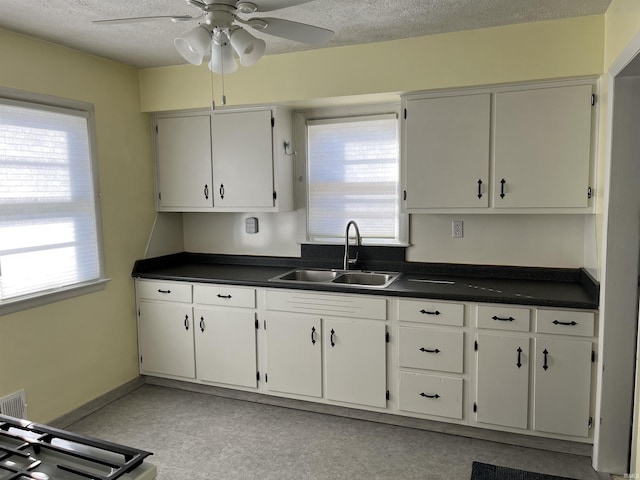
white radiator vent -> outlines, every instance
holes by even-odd
[[[1,398],[0,399],[0,414],[6,415],[23,419],[27,418],[26,406],[27,408],[25,393],[24,389]]]

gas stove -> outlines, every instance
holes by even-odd
[[[136,480],[152,480],[156,478],[156,467],[144,460],[152,453],[149,452],[73,433],[55,428],[0,414],[0,480]]]

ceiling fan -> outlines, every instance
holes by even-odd
[[[237,56],[243,66],[254,65],[264,54],[266,47],[265,41],[248,33],[252,29],[270,35],[315,46],[323,46],[335,35],[333,31],[315,26],[277,18],[265,17],[255,17],[243,18],[243,16],[272,11],[309,2],[314,0],[254,0],[250,1],[234,0],[186,0],[187,4],[200,10],[200,14],[195,16],[183,15],[170,16],[166,15],[100,20],[92,22],[98,24],[112,24],[150,21],[167,19],[173,22],[187,22],[193,20],[201,20],[198,26],[174,40],[175,47],[185,60],[194,65],[199,65],[210,55],[209,67],[212,72],[222,74],[233,73],[238,67],[235,57]]]

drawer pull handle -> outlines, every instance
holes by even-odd
[[[437,310],[433,311],[433,312],[422,309],[420,312],[421,314],[434,315],[439,315],[442,313]]]
[[[330,341],[331,347],[334,347],[335,345],[335,332],[333,328],[330,333]]]
[[[200,323],[200,327],[202,334],[205,330],[205,322],[203,317],[201,316]]]
[[[517,368],[521,368],[522,365],[521,360],[521,355],[523,351],[520,346],[519,348],[518,346],[517,353],[517,364],[516,362]]]
[[[206,200],[208,200],[209,196],[209,188],[207,184],[205,184],[203,192]]]
[[[164,294],[170,294],[171,292],[171,290],[166,290],[158,289],[158,292]]]
[[[186,330],[188,331],[189,329],[189,319],[188,315],[185,315],[184,325]]]
[[[311,342],[314,346],[316,342],[315,337],[316,330],[315,327],[312,327],[311,332]]]
[[[423,392],[422,391],[419,395],[425,398],[436,399],[440,398],[440,397],[437,393],[433,395],[427,394]]]
[[[573,321],[569,322],[563,322],[558,320],[554,320],[552,323],[556,325],[570,326],[574,326],[577,325],[577,322]]]
[[[505,184],[506,182],[504,178],[500,181],[501,186],[500,189],[500,198],[503,199],[504,199],[505,195]]]
[[[509,318],[503,317],[493,316],[492,319],[496,321],[508,321],[510,322],[516,320],[512,317],[507,317]]]
[[[545,371],[549,368],[548,363],[548,355],[549,353],[546,348],[545,348],[543,352],[544,357],[543,368]]]
[[[482,185],[483,183],[481,179],[480,178],[477,182],[478,186],[478,191],[477,196],[480,200],[481,199],[483,195],[482,194]]]
[[[437,349],[427,349],[423,347],[422,346],[419,350],[423,352],[430,353],[440,353],[440,350],[436,348]]]
[[[221,184],[219,190],[220,198],[223,199],[224,199],[225,191],[224,186],[225,185]]]
[[[230,299],[233,297],[230,295],[225,295],[217,294],[217,297],[223,299]]]

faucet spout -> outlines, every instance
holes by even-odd
[[[356,264],[358,255],[356,251],[356,256],[353,260],[349,258],[349,233],[351,225],[355,228],[356,240],[356,246],[361,246],[361,238],[359,230],[357,223],[353,219],[347,223],[345,234],[345,240],[344,263],[344,270],[349,270],[349,264]]]

